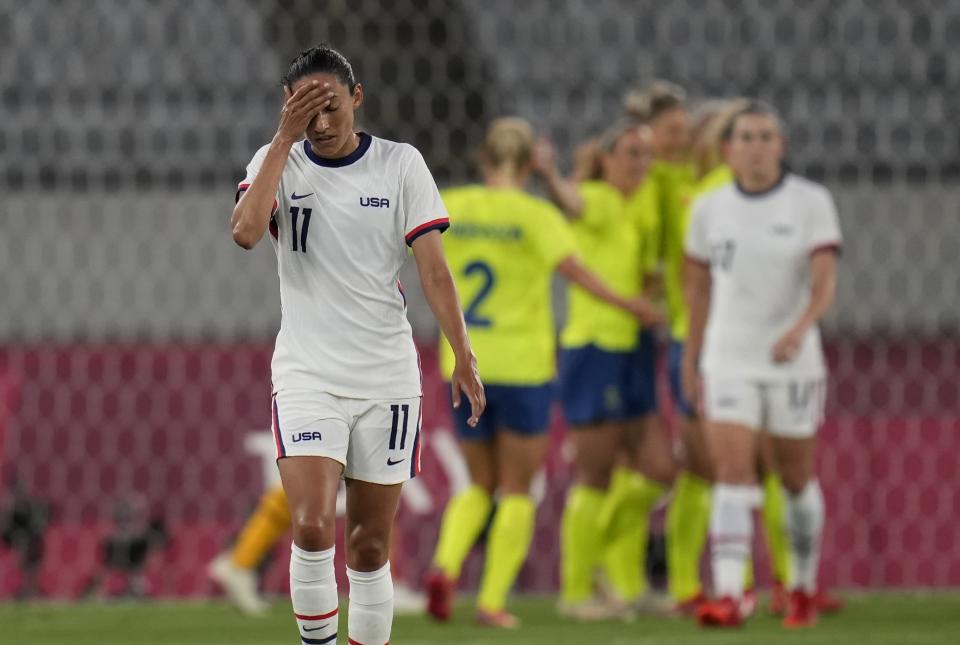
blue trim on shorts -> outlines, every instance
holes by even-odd
[[[276,399],[276,395],[274,395],[272,399],[275,431],[276,433],[275,440],[279,449],[279,455],[278,459],[286,457],[287,453],[285,445],[283,441],[280,423],[278,407]]]
[[[546,432],[549,427],[550,417],[550,409],[554,396],[553,382],[535,386],[485,385],[486,407],[475,429],[466,424],[471,414],[469,402],[466,397],[462,397],[460,409],[452,409],[453,420],[458,437],[464,440],[479,441],[492,439],[498,430],[508,430],[522,435],[535,436]]]
[[[682,360],[684,345],[683,341],[672,340],[669,347],[668,354],[668,374],[672,397],[674,404],[684,417],[691,419],[698,417],[693,407],[685,397],[683,390],[682,379]]]

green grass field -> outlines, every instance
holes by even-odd
[[[825,618],[813,630],[784,631],[776,620],[763,614],[753,619],[743,629],[705,632],[686,620],[644,617],[629,623],[615,622],[586,625],[560,619],[553,613],[553,598],[520,598],[511,605],[525,622],[523,628],[515,632],[493,631],[472,626],[469,605],[461,604],[452,623],[439,626],[422,617],[397,617],[391,642],[395,645],[446,644],[468,645],[551,644],[664,645],[778,644],[933,645],[960,643],[960,593],[919,594],[855,596],[842,614]],[[299,641],[286,603],[278,602],[266,619],[244,618],[223,603],[166,603],[130,604],[0,604],[0,643],[7,645],[244,645],[296,645]],[[341,618],[341,643],[345,641],[345,616]]]

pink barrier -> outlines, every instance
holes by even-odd
[[[206,595],[213,590],[204,573],[204,564],[230,540],[263,489],[263,460],[247,451],[246,436],[269,427],[269,344],[26,347],[0,350],[0,466],[5,487],[15,471],[31,493],[52,504],[52,523],[46,535],[40,587],[44,594],[72,598],[81,593],[101,566],[101,539],[113,529],[112,510],[118,499],[165,519],[170,540],[148,560],[147,577],[152,594],[181,596]],[[820,471],[830,513],[824,543],[823,583],[836,587],[960,586],[960,454],[960,421],[957,417],[960,351],[953,342],[918,343],[836,343],[830,349],[833,377],[827,424],[821,433]],[[416,582],[428,565],[443,504],[463,474],[453,448],[445,386],[438,378],[434,352],[422,351],[425,385],[423,474],[405,493],[396,547],[401,578]],[[556,589],[559,520],[570,471],[562,447],[564,429],[556,409],[552,431],[555,441],[538,490],[540,504],[532,554],[520,577],[521,589],[544,591]],[[0,598],[13,593],[20,583],[13,556],[0,545]],[[265,588],[281,593],[286,587],[286,541],[265,573]],[[465,568],[465,585],[475,582],[481,562],[475,553]],[[111,580],[106,588],[118,589],[123,581]],[[761,548],[760,581],[766,579]]]

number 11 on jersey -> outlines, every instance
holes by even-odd
[[[303,222],[298,232],[298,222],[301,211],[300,207],[294,206],[290,208],[292,223],[292,250],[295,252],[300,251],[306,254],[306,244],[308,231],[312,212],[311,208],[302,208]]]

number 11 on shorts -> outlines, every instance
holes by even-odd
[[[397,440],[398,431],[400,428],[400,415],[402,412],[402,429],[400,432],[400,440],[399,449],[404,450],[407,435],[409,412],[409,404],[394,404],[390,406],[392,414],[392,426],[389,444],[389,450],[397,450]]]

